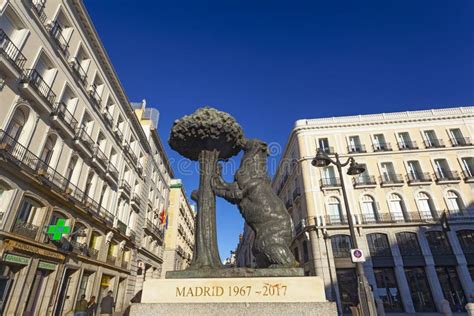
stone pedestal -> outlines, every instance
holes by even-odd
[[[205,278],[183,279],[152,279],[145,281],[142,294],[142,302],[138,304],[133,304],[131,308],[131,315],[203,315],[224,315],[228,316],[237,315],[306,315],[337,316],[337,304],[326,301],[323,280],[319,277],[248,277],[246,278]]]

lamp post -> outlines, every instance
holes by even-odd
[[[353,247],[359,249],[354,225],[344,184],[342,168],[349,165],[347,172],[348,175],[357,175],[364,172],[365,168],[356,163],[353,157],[349,157],[345,162],[341,162],[337,153],[335,155],[335,159],[333,159],[325,152],[318,150],[316,156],[312,161],[312,165],[316,167],[326,167],[333,163],[337,168],[340,179],[346,213]],[[362,315],[367,316],[376,316],[377,314],[373,294],[364,272],[363,265],[361,262],[356,262],[356,272],[358,279],[358,297]]]

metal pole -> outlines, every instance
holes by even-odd
[[[362,263],[358,262],[360,263],[355,263],[356,267],[356,271],[358,279],[358,290],[359,302],[361,310],[363,316],[377,316],[373,294],[366,278]],[[350,209],[344,182],[342,169],[342,165],[340,162],[338,153],[336,156],[336,166],[339,174],[343,196],[344,204],[346,211],[346,215],[348,222],[351,237],[354,248],[359,248],[358,245],[355,229]]]

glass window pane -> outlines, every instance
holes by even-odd
[[[357,278],[356,274],[355,269],[336,269],[337,283],[339,291],[340,301],[341,299],[342,308],[344,313],[351,313],[350,306],[357,306],[358,301],[357,290]]]
[[[455,266],[447,266],[443,267],[436,267],[436,270],[438,277],[445,299],[449,301],[451,308],[452,312],[463,312],[465,311],[464,307],[466,303],[466,299],[459,279],[456,270]]]
[[[405,268],[405,272],[414,306],[416,312],[437,312],[432,298],[431,292],[424,268],[420,267],[416,267],[414,268]]]
[[[377,287],[375,291],[382,300],[384,305],[385,312],[399,312],[403,311],[402,306],[400,295],[397,284],[395,274],[393,268],[374,268],[374,272],[376,280]]]

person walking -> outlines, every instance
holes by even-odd
[[[110,289],[107,294],[102,300],[100,304],[100,315],[103,315],[112,316],[113,310],[115,307],[115,303],[112,295],[113,293]]]
[[[74,311],[74,316],[86,316],[87,309],[88,303],[86,299],[85,298],[85,294],[82,294],[80,298],[76,303],[76,305]]]
[[[95,316],[96,314],[97,306],[97,302],[95,300],[95,296],[92,296],[87,305],[87,316]]]

